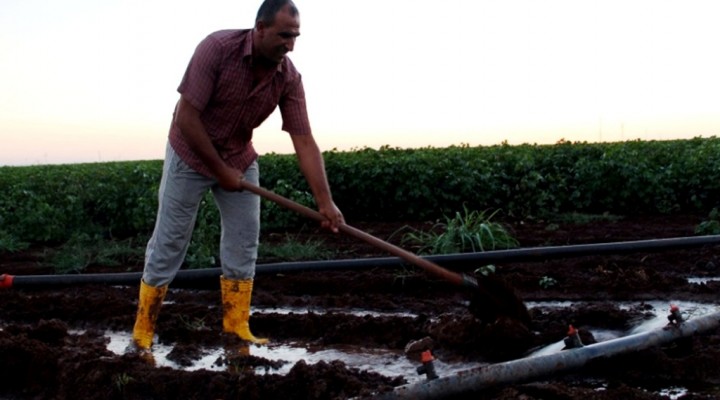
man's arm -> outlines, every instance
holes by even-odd
[[[334,232],[338,232],[339,225],[344,224],[344,219],[342,214],[333,201],[326,174],[322,155],[312,135],[291,135],[296,154],[297,154],[300,168],[310,187],[318,207],[318,211],[329,220],[322,223],[323,227],[331,229]]]
[[[186,100],[181,96],[177,106],[174,123],[176,123],[188,144],[202,161],[210,170],[213,175],[218,181],[219,185],[226,190],[241,190],[240,182],[243,178],[243,172],[231,167],[224,162],[213,145],[200,118],[200,112]]]

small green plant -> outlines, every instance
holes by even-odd
[[[74,235],[63,245],[56,251],[51,252],[50,260],[57,274],[79,273],[83,271],[91,262],[93,258],[92,252],[90,245],[92,239],[88,234],[83,233]]]
[[[393,284],[399,283],[401,287],[404,286],[408,278],[414,277],[418,275],[418,271],[415,269],[406,266],[402,266],[402,267],[395,270],[393,278]]]
[[[57,273],[62,274],[83,272],[90,264],[100,264],[104,266],[117,266],[140,263],[145,249],[137,245],[132,238],[123,241],[111,240],[106,240],[97,235],[92,235],[85,233],[80,233],[74,235],[58,249],[49,252],[48,258]]]
[[[496,271],[496,267],[492,264],[488,264],[478,268],[475,270],[475,274],[479,274],[485,276],[493,275]]]
[[[0,254],[5,253],[11,253],[26,249],[29,247],[29,243],[21,241],[16,237],[8,232],[4,230],[0,230]]]
[[[569,223],[577,225],[582,225],[594,222],[603,221],[610,221],[610,222],[619,220],[622,217],[615,215],[606,212],[601,214],[592,214],[576,212],[568,213],[560,214],[554,218],[557,222]]]
[[[184,315],[180,315],[180,320],[185,328],[191,331],[201,331],[207,329],[204,318],[189,318]]]
[[[709,214],[708,220],[701,222],[695,229],[695,234],[700,235],[715,235],[720,234],[720,213],[717,208],[713,208]]]
[[[144,257],[146,241],[130,238],[122,241],[116,240],[109,240],[98,241],[94,243],[95,254],[94,263],[100,264],[106,266],[119,266],[131,264],[141,264]]]
[[[540,287],[544,289],[548,289],[558,284],[557,280],[551,277],[547,276],[542,276],[544,277],[540,278],[539,283]]]
[[[463,213],[458,212],[451,218],[446,216],[446,223],[438,223],[428,232],[416,230],[405,234],[402,239],[403,243],[419,245],[419,253],[440,254],[471,252],[478,252],[490,250],[514,248],[518,246],[517,240],[510,235],[503,225],[491,221],[498,211],[489,214],[474,210],[469,210],[465,205]]]
[[[546,231],[552,232],[556,231],[560,228],[559,224],[555,223],[549,223],[545,228]]]
[[[51,258],[52,263],[56,273],[61,274],[79,273],[85,270],[89,265],[91,261],[90,255],[82,251],[78,252],[73,251],[66,248],[54,254]]]
[[[273,244],[261,243],[258,252],[260,257],[278,259],[284,261],[317,260],[330,259],[334,255],[333,251],[327,248],[322,240],[309,239],[304,241],[298,240],[296,236],[286,235],[284,241],[278,244]]]
[[[123,392],[125,388],[130,382],[135,381],[133,377],[126,373],[118,373],[120,374],[115,374],[112,379],[114,384],[118,391]]]

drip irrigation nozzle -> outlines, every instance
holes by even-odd
[[[669,324],[667,325],[673,325],[677,326],[683,323],[684,319],[680,310],[678,306],[673,304],[670,308],[670,313],[667,317]]]
[[[422,365],[417,368],[417,373],[420,375],[425,374],[428,381],[429,380],[433,380],[438,378],[433,361],[435,360],[430,350],[422,351],[421,357]]]
[[[564,340],[565,345],[566,345],[565,349],[569,349],[580,348],[585,347],[579,335],[579,330],[574,327],[573,325],[569,325],[567,336]]]

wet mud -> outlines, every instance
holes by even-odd
[[[470,309],[487,305],[472,303],[472,293],[411,267],[352,271],[316,271],[257,276],[252,306],[258,309],[292,309],[306,312],[255,312],[250,321],[255,336],[270,338],[274,344],[288,343],[313,349],[350,347],[404,352],[408,344],[424,340],[418,348],[430,347],[437,360],[494,363],[522,357],[532,350],[563,340],[573,324],[584,344],[591,344],[598,329],[625,331],[648,317],[648,302],[695,302],[719,305],[720,282],[688,283],[688,277],[720,277],[719,246],[495,264],[497,277],[512,288],[523,301],[536,304],[563,300],[564,307],[529,306],[529,327],[513,319],[481,320]],[[107,332],[131,332],[137,305],[137,286],[87,285],[49,289],[0,289],[0,365],[0,399],[271,399],[326,399],[371,398],[418,378],[414,371],[406,376],[390,376],[350,366],[339,360],[310,363],[301,360],[291,364],[254,355],[245,343],[223,334],[218,288],[184,289],[170,287],[157,324],[157,344],[173,348],[166,357],[178,367],[156,366],[135,354],[119,354],[109,350]],[[591,362],[583,368],[455,396],[449,398],[538,399],[720,399],[720,331],[716,330],[661,346]],[[522,247],[552,246],[691,236],[703,216],[677,216],[596,221],[584,224],[550,224],[544,221],[515,222],[509,225]],[[351,257],[386,257],[383,253],[354,239],[305,228],[301,234],[322,239],[327,247],[335,247]],[[0,256],[0,273],[19,275],[52,273],[37,265],[37,256],[32,251]],[[353,225],[399,245],[397,231],[406,224],[363,223]],[[215,361],[218,369],[185,370],[199,360],[208,346],[226,349]],[[376,315],[351,314],[343,310],[376,310]],[[103,266],[92,266],[90,272],[116,272]],[[262,240],[271,243],[277,235],[263,234]],[[140,264],[122,270],[141,271]],[[417,363],[418,351],[407,353]],[[281,367],[288,373],[276,373]]]

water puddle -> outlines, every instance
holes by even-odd
[[[703,304],[691,302],[679,301],[659,302],[661,301],[651,301],[643,303],[652,306],[652,310],[648,310],[654,314],[651,318],[647,319],[627,332],[623,336],[635,334],[663,327],[668,323],[667,317],[669,313],[669,309],[670,305],[677,305],[679,308],[684,319],[688,319],[705,315],[718,311],[720,306],[712,304]],[[621,305],[620,308],[631,308],[632,304]]]
[[[417,374],[417,367],[421,364],[408,360],[402,351],[396,351],[385,349],[372,349],[356,346],[339,346],[315,348],[296,343],[273,343],[264,346],[250,345],[250,354],[267,360],[284,362],[279,369],[256,368],[256,374],[287,374],[298,361],[303,360],[310,365],[320,362],[341,361],[351,368],[378,373],[390,377],[403,376],[410,384],[424,380],[426,376]],[[619,309],[634,309],[643,303],[648,316],[628,331],[620,331],[582,327],[591,331],[598,342],[605,341],[658,328],[666,325],[670,305],[674,304],[678,306],[686,319],[700,316],[718,311],[720,306],[712,304],[703,304],[681,301],[619,302]],[[213,371],[225,370],[225,365],[218,361],[224,358],[224,348],[205,348],[201,357],[188,367],[178,365],[167,357],[174,347],[156,343],[153,347],[153,352],[157,366],[191,371],[203,369]],[[269,313],[285,314],[322,313],[339,313],[359,316],[392,317],[415,317],[409,313],[396,313],[361,310],[334,309],[312,310],[301,308],[258,308],[253,311],[258,314]],[[435,363],[436,372],[441,376],[453,375],[461,371],[479,367],[484,364],[477,362],[461,362],[447,363],[436,358]],[[131,332],[105,332],[109,339],[108,350],[122,355],[131,340]],[[561,351],[566,344],[561,340],[531,352],[530,357],[551,354]],[[527,302],[528,307],[565,308],[578,304],[592,304],[592,302],[577,303],[566,301],[558,302]],[[666,395],[671,396],[678,393],[678,388],[670,388]]]
[[[668,324],[668,319],[669,309],[671,305],[677,305],[685,319],[703,316],[720,310],[720,305],[712,304],[705,304],[681,301],[670,301],[623,302],[617,303],[618,308],[626,310],[633,309],[642,304],[648,307],[647,311],[648,317],[627,331],[613,330],[595,328],[591,326],[583,327],[591,332],[597,342],[602,342],[626,336],[644,332],[663,327]],[[561,340],[534,351],[527,356],[538,356],[552,354],[561,351],[565,346],[564,340]],[[563,301],[561,302],[528,302],[527,306],[532,309],[533,307],[556,308],[566,308],[572,306],[574,302]],[[582,304],[592,304],[592,302],[582,302]]]
[[[669,399],[674,400],[681,398],[689,394],[689,392],[686,388],[678,387],[670,387],[660,391],[658,394],[664,396],[668,397]]]
[[[720,305],[714,304],[704,304],[680,301],[651,301],[641,303],[649,307],[648,311],[649,317],[627,331],[622,331],[599,329],[588,327],[597,341],[601,342],[660,328],[668,324],[668,317],[670,305],[678,305],[684,319],[693,318],[720,311]],[[667,387],[655,393],[673,400],[679,399],[690,393],[685,387]],[[533,357],[552,354],[559,352],[566,346],[562,340],[532,352],[528,357]],[[539,302],[532,305],[528,303],[528,307],[548,307],[552,308],[567,307],[574,303],[565,301],[566,302]],[[619,309],[631,309],[637,307],[639,303],[635,302],[619,303]],[[596,391],[605,391],[606,383],[599,383]]]
[[[688,283],[695,284],[704,284],[710,282],[720,281],[720,277],[690,277],[692,278],[688,278]]]
[[[271,308],[253,307],[253,313],[264,314],[268,314],[272,313],[281,315],[296,314],[306,314],[310,313],[321,314],[339,314],[350,315],[360,317],[364,317],[368,316],[373,317],[408,317],[413,318],[417,317],[417,314],[404,312],[384,312],[359,309],[333,308],[313,309],[302,307],[293,307]]]
[[[391,377],[402,376],[410,383],[418,382],[426,378],[422,375],[417,374],[416,368],[421,364],[410,362],[402,352],[382,349],[371,349],[348,346],[318,349],[313,349],[293,344],[272,344],[262,346],[250,345],[249,350],[251,355],[273,361],[281,361],[285,363],[278,369],[268,369],[264,367],[260,367],[255,370],[256,375],[275,374],[282,375],[287,374],[298,361],[303,360],[308,364],[314,364],[323,361],[327,362],[342,361],[350,368],[356,368],[360,370],[374,372]],[[208,348],[204,350],[204,355],[190,367],[182,367],[167,358],[173,347],[168,345],[156,344],[152,346],[156,366],[191,371],[204,369],[211,371],[220,371],[225,370],[225,366],[217,361],[225,356],[223,348]],[[105,336],[111,339],[107,349],[119,355],[123,354],[131,339],[131,334],[127,332],[106,332]],[[482,363],[447,363],[437,359],[434,363],[438,375],[442,376],[451,375],[463,370],[479,367]]]
[[[318,348],[312,348],[293,343],[273,343],[264,346],[249,345],[250,355],[273,361],[280,361],[284,363],[279,369],[260,367],[254,371],[258,374],[287,374],[300,359],[309,364],[321,362],[342,361],[349,368],[356,368],[360,370],[374,372],[390,377],[402,376],[411,384],[425,379],[425,375],[419,375],[416,369],[421,365],[406,358],[404,352],[385,349],[372,349],[356,346],[338,346]],[[207,348],[203,350],[203,355],[189,367],[180,366],[168,358],[168,354],[173,350],[173,346],[155,343],[153,347],[153,355],[157,366],[190,371],[199,370],[221,371],[227,368],[220,361],[224,356],[224,348]],[[310,313],[321,314],[333,313],[363,317],[367,316],[376,317],[415,318],[416,314],[404,312],[384,312],[358,309],[350,310],[345,308],[311,309],[299,307],[265,308],[258,307],[253,309],[254,314],[306,314]],[[434,363],[437,375],[442,376],[454,374],[460,371],[481,366],[480,362],[457,362],[449,363],[436,359]],[[131,340],[131,332],[106,332],[105,336],[109,338],[108,350],[119,355],[124,353]]]

